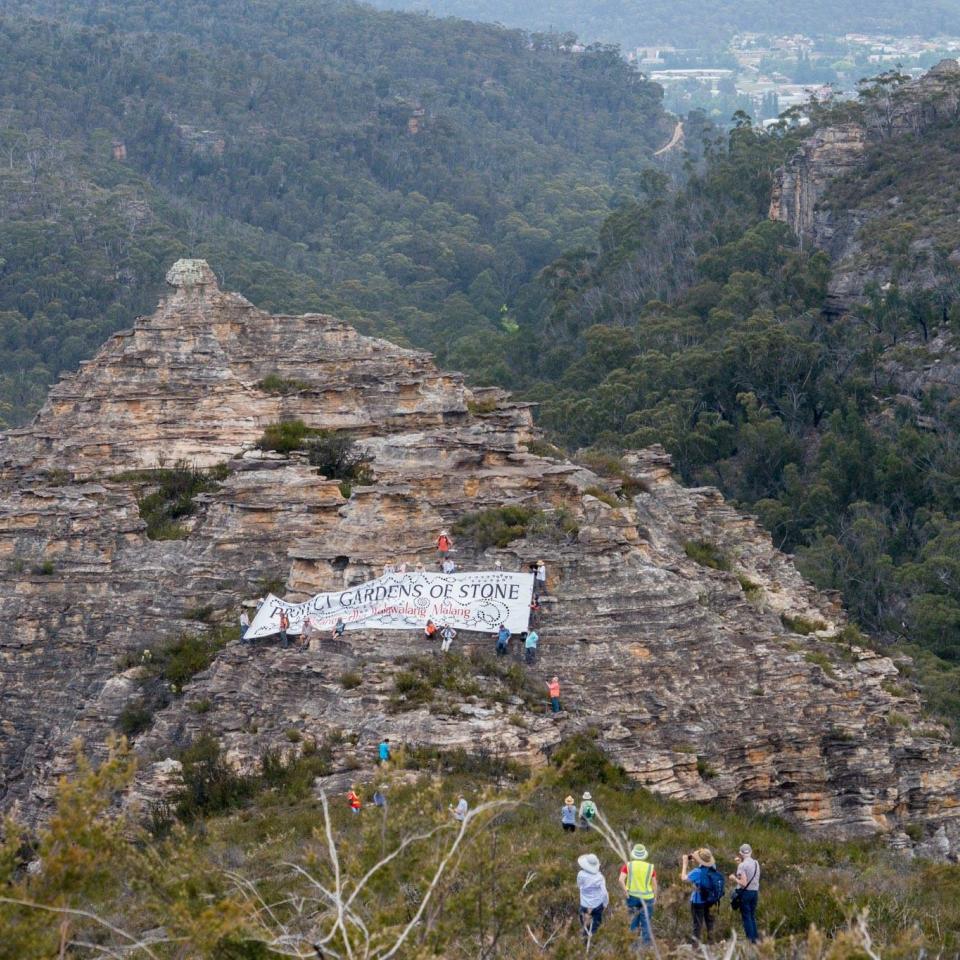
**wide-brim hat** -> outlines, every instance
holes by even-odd
[[[582,795],[582,799],[587,800],[592,800],[592,796],[590,792],[589,791],[585,791]]]
[[[588,873],[595,874],[600,873],[600,863],[598,858],[593,852],[579,856],[577,862],[581,869]]]
[[[694,852],[693,856],[697,863],[703,866],[710,867],[715,867],[715,860],[711,851],[707,848],[700,848]]]
[[[743,843],[739,849],[739,853],[744,856],[752,856],[752,849],[751,845],[747,843]]]
[[[642,860],[646,860],[648,856],[648,852],[644,845],[640,843],[636,843],[633,847],[630,854],[631,859]]]
[[[574,797],[572,796],[567,796],[564,801],[565,804],[569,805],[574,803]]]

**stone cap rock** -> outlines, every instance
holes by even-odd
[[[928,71],[928,75],[955,75],[960,74],[960,63],[957,59],[945,58],[939,62]]]
[[[174,263],[166,275],[166,282],[173,287],[180,289],[187,289],[197,287],[211,287],[218,290],[217,279],[212,269],[204,259],[180,259]]]

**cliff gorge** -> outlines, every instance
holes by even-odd
[[[957,804],[960,757],[938,724],[921,719],[919,698],[891,660],[847,641],[838,601],[811,588],[753,520],[728,507],[714,488],[683,489],[672,477],[669,458],[658,448],[628,453],[604,477],[564,459],[537,455],[529,408],[498,391],[470,391],[458,374],[439,372],[427,354],[361,336],[329,315],[271,316],[219,286],[203,261],[179,261],[168,274],[171,291],[154,314],[111,338],[95,358],[56,386],[32,425],[0,439],[0,613],[6,626],[0,642],[0,793],[3,805],[38,815],[58,774],[69,769],[76,738],[94,755],[139,691],[144,653],[181,633],[203,634],[236,620],[240,604],[278,578],[293,599],[365,580],[393,561],[434,563],[434,536],[470,512],[514,504],[537,510],[538,522],[505,547],[485,549],[459,536],[456,557],[462,567],[516,569],[541,556],[549,566],[551,594],[544,604],[540,660],[525,682],[528,695],[498,691],[489,635],[460,636],[475,683],[449,701],[416,705],[398,695],[397,675],[410,655],[434,654],[420,635],[356,633],[306,649],[231,642],[164,705],[134,743],[142,758],[140,796],[155,796],[181,748],[203,731],[218,737],[238,766],[253,765],[266,749],[295,749],[298,740],[343,730],[335,760],[343,772],[369,763],[380,735],[411,744],[493,750],[535,762],[572,731],[588,730],[631,775],[658,792],[684,799],[740,799],[796,819],[810,828],[852,835],[884,831],[904,841],[908,824],[944,838],[960,835]],[[349,489],[321,475],[299,452],[284,456],[257,448],[266,425],[296,418],[310,427],[351,432],[370,460],[374,479]],[[149,539],[140,511],[149,470],[177,460],[219,469],[175,540]],[[557,720],[529,706],[536,690],[553,674],[561,676],[566,713]],[[272,376],[289,385],[283,393],[268,387]]]
[[[904,289],[929,291],[947,285],[956,287],[960,240],[956,227],[956,198],[953,192],[957,121],[960,110],[960,67],[956,60],[944,60],[921,78],[899,85],[893,78],[879,84],[856,104],[836,110],[844,119],[818,129],[775,177],[769,217],[789,224],[804,246],[821,248],[829,255],[834,268],[828,308],[838,314],[864,298],[871,285],[877,290],[892,283]]]

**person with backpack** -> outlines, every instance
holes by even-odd
[[[580,829],[589,829],[592,821],[598,812],[595,804],[589,791],[585,791],[582,796],[582,801],[579,808]]]
[[[602,923],[604,909],[609,905],[609,897],[598,857],[592,852],[579,857],[577,862],[580,869],[577,875],[577,883],[580,895],[579,915],[583,937],[588,944]]]
[[[577,807],[573,796],[567,796],[561,809],[561,821],[563,832],[576,832],[577,811]]]
[[[736,884],[730,905],[740,911],[746,937],[752,943],[757,943],[758,935],[755,915],[758,900],[760,876],[760,864],[754,859],[751,844],[744,843],[740,846],[735,873],[730,875],[730,880]]]
[[[620,868],[619,881],[627,897],[626,904],[633,917],[630,924],[631,933],[639,929],[643,944],[652,944],[651,923],[655,900],[658,890],[655,866],[648,861],[648,853],[643,843],[637,843],[632,848],[629,862]]]
[[[724,877],[716,868],[715,860],[709,848],[700,848],[692,853],[683,855],[682,862],[681,879],[692,884],[694,888],[690,898],[693,927],[693,940],[701,942],[708,942],[714,925],[714,906],[722,900],[724,892]],[[691,859],[696,866],[690,870]]]

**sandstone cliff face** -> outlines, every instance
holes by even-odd
[[[363,337],[329,316],[269,317],[239,296],[220,292],[206,264],[182,261],[171,273],[172,292],[155,314],[113,338],[80,373],[57,386],[33,426],[0,440],[0,710],[0,792],[3,804],[41,813],[56,775],[70,768],[71,744],[78,737],[95,754],[126,704],[138,697],[138,668],[123,668],[120,657],[182,633],[209,630],[190,612],[207,605],[206,619],[235,622],[239,601],[259,595],[263,578],[281,576],[293,598],[362,581],[391,561],[432,563],[435,532],[469,511],[516,502],[574,518],[577,532],[543,532],[486,552],[462,539],[456,559],[469,569],[500,561],[508,570],[542,556],[549,564],[552,596],[545,604],[540,663],[530,671],[536,684],[559,674],[567,713],[557,720],[523,707],[518,697],[473,694],[440,710],[390,708],[399,658],[426,650],[419,635],[355,633],[305,649],[231,643],[162,710],[135,742],[143,761],[139,794],[149,799],[169,784],[177,750],[204,730],[221,738],[235,764],[252,767],[267,748],[294,749],[293,740],[344,731],[335,755],[340,770],[369,766],[377,740],[498,750],[533,762],[575,730],[589,730],[634,776],[654,790],[683,799],[736,798],[795,818],[811,828],[851,834],[883,831],[899,837],[908,822],[957,835],[959,757],[936,724],[920,721],[919,701],[888,658],[836,641],[842,618],[836,599],[813,591],[752,520],[734,512],[713,488],[685,489],[672,479],[669,458],[657,448],[630,454],[622,465],[645,491],[613,507],[584,491],[611,484],[573,463],[531,455],[530,411],[492,390],[473,396],[458,375],[439,372],[426,354]],[[148,540],[128,470],[178,458],[228,466],[218,489],[204,494],[185,540]],[[354,431],[372,459],[375,481],[348,497],[301,458],[262,454],[254,448],[265,425],[285,417]],[[709,541],[730,560],[731,572],[703,568],[684,551],[691,541]],[[257,385],[271,372],[307,384],[287,397],[270,394]],[[819,633],[804,637],[784,627],[780,614],[819,622]],[[491,637],[460,635],[460,649],[490,650]],[[361,681],[344,687],[347,672]]]
[[[886,144],[912,137],[918,139],[916,150],[923,151],[922,137],[929,128],[956,121],[960,113],[960,64],[954,60],[944,60],[922,77],[864,106],[863,120],[819,129],[806,141],[798,152],[775,176],[769,218],[789,224],[805,247],[816,247],[827,252],[834,266],[827,309],[840,314],[862,299],[869,283],[878,287],[895,280],[904,288],[931,288],[943,282],[945,270],[952,275],[951,263],[933,264],[929,256],[930,241],[922,229],[914,241],[915,264],[924,264],[918,269],[896,271],[891,258],[864,257],[861,242],[861,229],[889,213],[901,200],[892,196],[883,204],[866,203],[854,208],[837,207],[824,198],[832,184],[858,174],[866,166],[870,151],[883,151]]]

